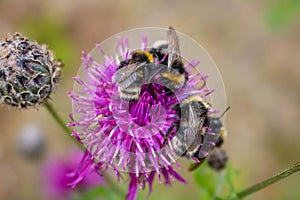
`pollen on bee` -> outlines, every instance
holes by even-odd
[[[177,83],[182,83],[184,80],[184,76],[180,74],[180,75],[175,74],[171,73],[162,73],[162,75],[161,73],[162,77],[166,78]]]

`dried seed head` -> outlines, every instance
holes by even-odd
[[[19,33],[15,33],[14,35],[7,38],[3,41],[0,40],[0,103],[5,103],[20,108],[38,107],[51,93],[55,87],[60,76],[60,71],[62,64],[60,61],[55,61],[53,54],[50,50],[47,49],[45,45],[40,45],[36,42],[30,40]]]

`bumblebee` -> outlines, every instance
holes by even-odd
[[[152,54],[155,59],[157,59],[158,62],[167,66],[168,64],[168,44],[167,40],[158,40],[153,43],[152,47],[149,52]]]
[[[154,82],[166,86],[166,92],[170,94],[177,91],[182,87],[184,87],[188,79],[187,73],[184,67],[184,64],[181,59],[180,50],[179,39],[175,30],[173,27],[169,27],[167,34],[167,41],[158,44],[159,42],[154,45],[149,52],[147,51],[137,51],[133,53],[131,58],[123,61],[122,60],[113,77],[113,83],[117,83],[118,87],[118,91],[120,95],[121,99],[129,101],[138,101],[142,85],[146,83]],[[160,61],[156,64],[154,64],[154,58]]]
[[[177,91],[181,88],[183,88],[188,80],[188,74],[184,67],[184,64],[181,58],[179,38],[174,28],[170,26],[167,32],[167,41],[156,41],[153,45],[150,51],[154,58],[156,58],[161,65],[162,66],[168,66],[164,67],[156,68],[160,75],[156,82],[165,86],[168,94],[171,94]]]
[[[145,79],[149,79],[150,70],[154,68],[153,57],[149,52],[145,51],[137,51],[132,54],[130,59],[125,60],[121,62],[115,73],[113,77],[113,83],[117,83],[118,89],[121,99],[129,101],[135,101],[139,99],[141,88],[145,81]]]
[[[221,121],[221,119],[224,115],[230,108],[229,106],[219,117],[213,117],[209,116],[207,117],[205,122],[204,123],[204,127],[209,127],[203,129],[203,134],[202,132],[203,137],[203,141],[195,156],[198,159],[199,163],[195,163],[190,166],[188,170],[192,171],[199,167],[203,162],[207,157],[207,159],[208,165],[212,168],[218,171],[224,168],[228,159],[228,156],[227,156],[225,151],[221,148],[227,135],[227,132],[223,125]],[[207,153],[211,152],[209,155]]]
[[[192,159],[197,158],[200,149],[206,139],[202,135],[204,125],[207,123],[207,114],[210,107],[210,104],[204,101],[201,97],[196,95],[193,95],[188,97],[179,104],[175,105],[174,109],[175,109],[178,116],[180,116],[180,122],[174,123],[169,127],[165,135],[164,134],[165,140],[164,138],[163,146],[165,145],[170,134],[176,126],[176,132],[174,136],[171,141],[174,150],[177,155],[182,157],[186,157]]]

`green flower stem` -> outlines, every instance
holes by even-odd
[[[64,131],[68,136],[72,138],[74,142],[76,142],[77,145],[82,149],[84,149],[84,147],[79,143],[75,137],[71,137],[72,132],[66,125],[66,124],[58,114],[53,107],[51,103],[47,100],[46,102],[45,100],[44,106],[45,106],[47,110],[53,118]]]
[[[65,132],[70,136],[72,133],[72,131],[66,127],[66,124],[58,114],[53,107],[49,101],[47,101],[44,103],[44,107],[45,106],[47,110],[51,115],[54,119]]]
[[[58,114],[53,107],[49,101],[46,101],[44,104],[47,110],[53,118],[59,125],[64,131],[68,136],[71,136],[72,132],[66,125],[66,124]],[[108,175],[105,174],[103,175],[106,182],[109,186],[111,188],[116,192],[123,198],[124,196],[123,192],[118,188],[110,178]],[[79,143],[76,139],[77,138],[71,137],[81,149],[84,149],[83,145]]]
[[[297,162],[297,163],[285,170],[264,181],[263,181],[252,186],[237,193],[237,197],[241,198],[245,197],[262,189],[263,189],[268,186],[289,176],[299,171],[300,169],[300,162]]]

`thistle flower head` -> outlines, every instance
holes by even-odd
[[[200,73],[189,75],[189,81],[188,85],[172,95],[167,94],[165,84],[152,82],[145,84],[141,87],[140,96],[137,101],[127,101],[120,98],[118,87],[112,80],[114,75],[122,61],[130,59],[133,51],[129,47],[129,41],[127,37],[117,39],[117,44],[115,53],[111,55],[107,54],[101,47],[101,45],[96,45],[96,53],[89,54],[83,53],[82,62],[83,62],[82,73],[78,76],[74,77],[75,82],[75,86],[69,95],[72,99],[73,105],[73,112],[71,116],[72,122],[68,124],[75,127],[73,134],[86,148],[97,162],[104,166],[112,168],[118,177],[123,173],[129,173],[130,177],[129,190],[127,195],[127,199],[135,199],[137,194],[138,188],[144,188],[147,184],[151,193],[153,180],[157,176],[159,182],[165,181],[166,184],[171,184],[171,180],[175,179],[185,184],[185,180],[176,172],[176,168],[180,168],[179,164],[175,161],[178,157],[173,150],[170,141],[175,133],[175,129],[170,135],[170,139],[167,145],[163,145],[164,139],[164,135],[172,124],[180,120],[173,106],[191,94],[197,94],[203,98],[213,91],[204,89],[206,76],[204,76]],[[147,42],[147,37],[142,36],[141,43],[141,51],[148,51]],[[194,68],[200,63],[196,60],[185,63],[185,69]],[[97,57],[92,57],[100,53],[103,60],[97,61]],[[157,65],[161,61],[155,59],[153,66]]]
[[[44,101],[51,93],[57,84],[60,73],[61,62],[55,60],[52,52],[47,49],[45,45],[40,45],[36,42],[30,40],[19,33],[15,33],[14,35],[9,37],[2,41],[0,39],[0,103],[5,103],[20,108],[36,107]]]

